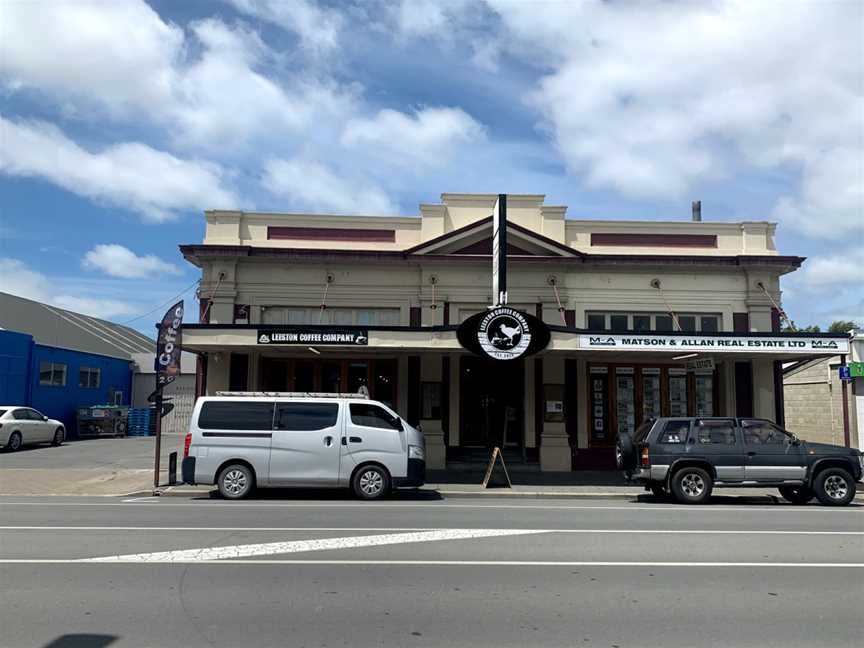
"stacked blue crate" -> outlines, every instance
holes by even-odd
[[[148,436],[150,427],[151,412],[150,408],[137,408],[129,410],[128,419],[127,436]]]

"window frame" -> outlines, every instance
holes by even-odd
[[[318,432],[330,429],[338,425],[339,419],[340,403],[336,402],[308,401],[309,402],[289,401],[277,401],[275,404],[272,428],[275,431],[287,432],[291,433],[296,432]],[[291,407],[306,408],[310,408],[315,406],[326,408],[333,408],[334,412],[331,424],[320,427],[281,427],[280,408],[287,409]]]
[[[209,401],[205,401],[202,405],[195,422],[196,426],[203,431],[218,430],[233,430],[241,432],[246,431],[251,433],[258,432],[272,432],[273,428],[273,421],[275,414],[275,401],[244,401],[238,400],[222,401],[213,400]],[[207,412],[208,406],[214,409],[228,405],[235,409],[239,406],[269,406],[271,411],[269,424],[264,427],[262,422],[259,427],[245,425],[241,427],[237,426],[214,425],[208,420],[204,418]],[[220,423],[224,423],[223,419]]]
[[[741,418],[739,426],[741,431],[741,436],[743,445],[753,447],[784,447],[793,444],[796,438],[794,435],[772,422],[765,419],[758,419],[750,417],[746,418]],[[766,426],[775,430],[780,433],[785,440],[783,443],[748,443],[746,429],[749,427],[756,427],[747,425],[748,422],[758,423],[761,426]]]
[[[683,318],[693,318],[694,326],[692,331],[685,330],[675,331],[675,322],[670,313],[641,311],[630,312],[626,311],[598,311],[585,311],[585,322],[588,330],[598,330],[616,332],[634,332],[638,333],[651,332],[696,333],[716,333],[722,331],[723,313],[709,312],[684,312],[675,314],[679,321]],[[612,329],[612,317],[619,317],[624,315],[627,319],[627,329]],[[649,329],[636,329],[635,318],[648,318]],[[709,320],[715,322],[715,329],[709,331],[703,330],[702,325],[704,320]],[[603,318],[603,325],[599,328],[590,324],[590,318],[599,318]],[[664,318],[664,322],[668,321],[670,326],[668,330],[658,328],[658,318]]]
[[[695,445],[699,446],[714,447],[729,447],[740,446],[741,442],[740,435],[738,431],[739,427],[737,422],[734,418],[720,417],[698,417],[693,417],[688,440],[693,439]],[[725,421],[731,423],[732,431],[732,443],[702,443],[699,435],[700,423],[703,421]]]
[[[404,431],[404,427],[401,422],[401,418],[397,415],[389,411],[380,404],[368,402],[353,402],[348,404],[348,416],[351,424],[360,427],[366,427],[391,431],[398,432]],[[389,427],[377,426],[355,421],[353,409],[356,407],[365,407],[363,406],[377,409],[382,411],[390,416]]]
[[[39,379],[39,385],[47,387],[65,387],[67,383],[68,365],[65,363],[56,362],[49,360],[40,360]],[[47,370],[51,374],[48,381],[43,380],[42,374],[46,372],[45,365],[49,366]],[[61,381],[57,383],[56,378],[58,370],[60,373]]]
[[[677,417],[667,419],[658,435],[658,443],[665,445],[682,445],[686,444],[693,427],[693,419],[688,417]],[[672,423],[684,423],[687,425],[680,431],[680,441],[666,441],[667,429]]]
[[[79,382],[78,387],[85,389],[99,389],[101,384],[101,368],[97,367],[81,366],[79,369]],[[90,384],[94,374],[96,378],[95,384]],[[86,375],[87,378],[82,385],[82,375]]]

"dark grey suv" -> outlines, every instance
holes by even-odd
[[[777,486],[784,499],[797,504],[807,503],[815,497],[824,505],[839,506],[850,504],[856,494],[856,482],[861,481],[864,470],[864,455],[858,450],[839,446],[802,441],[768,420],[752,418],[718,417],[651,418],[632,434],[619,434],[616,440],[616,463],[629,480],[642,483],[658,497],[671,493],[682,503],[698,504],[706,502],[715,486],[727,487]]]

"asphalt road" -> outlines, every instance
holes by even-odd
[[[336,499],[229,502],[214,499],[152,498],[2,498],[0,506],[0,645],[16,647],[247,646],[603,646],[611,648],[662,646],[854,646],[864,641],[864,506],[837,509],[735,502],[693,508],[652,502],[488,499],[411,499],[406,496],[379,504]]]

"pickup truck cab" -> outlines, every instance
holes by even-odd
[[[619,434],[616,439],[616,463],[629,480],[641,483],[659,497],[671,492],[679,502],[695,504],[706,502],[714,487],[742,487],[765,486],[777,487],[781,495],[790,502],[803,504],[816,497],[823,505],[840,506],[849,504],[856,495],[856,483],[861,481],[864,470],[864,455],[856,449],[801,440],[766,419],[726,417],[665,417],[646,421],[632,434]]]
[[[360,394],[223,392],[216,396],[199,398],[193,411],[189,432],[186,436],[182,466],[183,482],[191,484],[215,484],[224,498],[238,499],[248,496],[257,487],[349,487],[362,499],[383,498],[398,487],[423,485],[425,476],[425,447],[422,432],[408,424],[383,403],[370,400]]]

